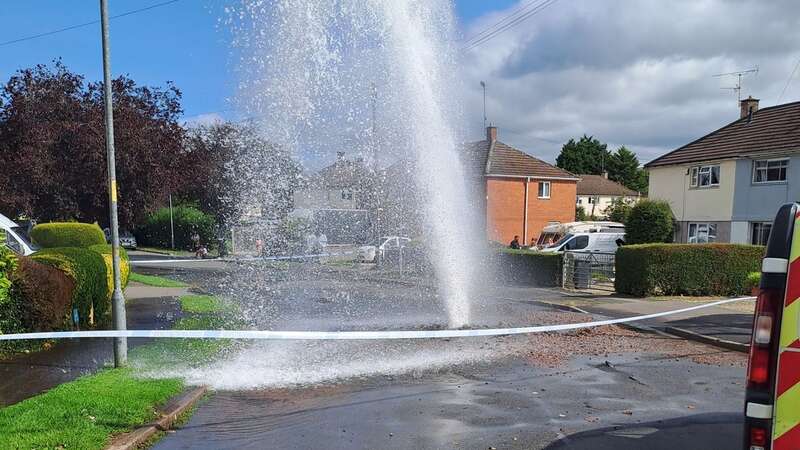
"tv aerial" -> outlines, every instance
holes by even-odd
[[[759,71],[759,66],[754,66],[756,67],[739,71],[724,73],[714,75],[712,76],[716,78],[729,77],[736,77],[736,82],[735,86],[727,87],[722,87],[719,89],[726,90],[730,90],[736,92],[738,101],[741,101],[742,79],[745,76],[752,74],[757,74]]]

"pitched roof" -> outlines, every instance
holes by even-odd
[[[636,192],[616,182],[608,179],[604,176],[600,175],[581,175],[581,179],[577,184],[577,195],[591,195],[614,196],[635,196],[640,195]]]
[[[466,144],[464,152],[468,164],[485,175],[551,178],[568,178],[578,180],[577,176],[538,159],[528,154],[499,141],[490,142],[486,140]]]
[[[321,169],[317,173],[312,176],[312,183],[315,183],[323,187],[333,189],[354,187],[367,176],[368,170],[363,160],[349,160],[342,158],[332,164]]]
[[[750,122],[747,117],[735,121],[705,136],[647,163],[644,167],[652,167],[696,162],[720,159],[728,159],[752,155],[790,151],[800,151],[800,101],[761,109],[753,113]]]

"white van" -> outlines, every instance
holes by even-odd
[[[583,222],[575,222],[559,224],[554,224],[544,227],[536,243],[536,247],[540,249],[548,247],[561,240],[567,234],[605,232],[613,233],[615,232],[624,234],[625,230],[624,224],[616,222],[606,221],[585,221]]]
[[[571,251],[585,253],[615,253],[620,244],[624,242],[625,233],[616,232],[581,232],[579,233],[569,233],[563,236],[559,241],[552,245],[541,250],[543,252],[558,252]]]
[[[4,245],[6,246],[16,253],[25,256],[32,254],[39,249],[38,247],[29,241],[26,236],[24,229],[14,222],[1,214],[0,215],[0,233],[4,238]]]

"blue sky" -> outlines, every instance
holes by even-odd
[[[115,75],[128,74],[140,84],[161,85],[172,80],[183,92],[183,103],[186,118],[216,112],[224,116],[232,114],[226,99],[231,96],[235,83],[232,73],[228,36],[223,27],[217,26],[225,5],[237,0],[181,0],[175,3],[137,14],[113,20],[111,24],[112,68]],[[99,24],[9,45],[0,45],[0,81],[5,82],[16,70],[61,58],[69,68],[93,80],[101,78]],[[95,20],[99,17],[97,0],[31,0],[27,1],[5,1],[1,15],[3,25],[0,29],[0,43]],[[505,8],[513,4],[514,0],[458,0],[456,4],[459,17],[465,23],[494,10]],[[160,3],[164,0],[110,0],[110,14],[114,15]]]

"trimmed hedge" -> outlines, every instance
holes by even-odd
[[[4,244],[5,233],[0,233],[0,333],[10,333],[22,331],[22,327],[19,306],[13,295],[11,278],[18,264],[18,259],[14,253]]]
[[[75,281],[62,271],[54,267],[39,263],[28,257],[20,257],[18,266],[12,276],[14,299],[18,304],[20,321],[24,331],[35,332],[59,330],[71,327],[71,310],[72,300],[75,288]]]
[[[195,231],[200,237],[200,242],[209,248],[216,244],[215,232],[215,221],[213,217],[192,206],[180,205],[173,208],[173,219],[176,248],[194,250],[191,238]],[[169,208],[161,208],[147,218],[144,224],[135,230],[135,234],[139,245],[163,248],[169,248],[171,243],[170,230],[170,213]]]
[[[110,316],[110,304],[108,292],[107,271],[105,260],[102,254],[87,248],[65,247],[46,249],[35,253],[32,257],[35,261],[55,267],[61,270],[71,277],[76,284],[72,300],[72,307],[78,310],[81,325],[87,325],[93,312],[96,323],[106,323]]]
[[[616,268],[615,287],[617,292],[641,297],[652,295],[688,295],[692,296],[713,295],[739,295],[748,293],[748,277],[750,273],[759,271],[765,248],[758,246],[731,244],[645,244],[624,246],[616,251]]]
[[[563,256],[558,253],[548,253],[525,250],[504,249],[498,254],[499,262],[500,277],[506,281],[519,284],[542,286],[562,286],[562,274]]]
[[[112,247],[109,243],[102,245],[96,245],[89,247],[89,249],[101,254],[103,256],[106,267],[106,273],[108,292],[108,298],[110,299],[113,294],[114,287],[113,272]],[[124,248],[120,247],[120,266],[121,284],[124,289],[127,286],[130,273],[130,267],[127,253]]]
[[[43,248],[76,247],[86,248],[95,245],[107,243],[103,232],[97,224],[92,224],[73,222],[66,222],[64,223],[47,223],[36,225],[31,232],[31,237],[34,242]]]

